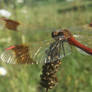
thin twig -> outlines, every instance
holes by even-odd
[[[46,88],[46,92],[48,92],[48,88]]]

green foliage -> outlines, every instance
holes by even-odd
[[[10,2],[8,8],[7,6],[6,6],[8,10],[12,12],[11,20],[12,19],[17,20],[21,22],[21,24],[19,28],[20,32],[17,32],[11,31],[7,29],[0,29],[0,52],[1,54],[4,50],[4,48],[6,48],[12,45],[16,44],[23,43],[23,39],[22,37],[23,35],[25,39],[25,43],[27,43],[29,44],[31,48],[30,53],[33,54],[39,47],[43,47],[45,48],[48,46],[43,46],[47,43],[43,40],[51,40],[51,30],[58,28],[65,27],[80,26],[91,22],[92,20],[92,13],[91,11],[92,7],[87,6],[85,11],[83,11],[79,9],[76,11],[71,11],[64,13],[57,13],[58,9],[67,9],[73,6],[78,4],[80,2],[73,3],[63,2],[59,2],[62,0],[44,0],[45,1],[43,4],[43,0],[39,0],[39,2],[41,2],[41,4],[33,6],[31,6],[32,3],[33,5],[33,2],[38,3],[38,1],[38,0],[25,0],[25,2],[22,7],[22,8],[16,4],[17,8],[16,6],[15,11],[14,8],[11,8],[11,4]],[[73,50],[72,55],[67,56],[61,60],[62,63],[59,71],[57,75],[58,79],[59,79],[58,84],[55,88],[54,88],[49,92],[91,92],[92,90],[92,57],[90,56],[83,55],[74,49]],[[0,65],[6,68],[8,72],[9,73],[5,76],[0,76],[0,92],[45,92],[39,84],[42,64],[36,65],[10,65],[2,63],[0,63]],[[92,2],[85,0],[86,1],[81,3],[86,6],[88,4]],[[91,41],[87,39],[87,41],[85,40],[86,43],[92,44],[92,41]],[[88,35],[83,33],[84,37]],[[3,2],[2,7],[5,7],[4,4]],[[43,45],[41,41],[44,41],[44,43]],[[5,4],[6,2],[7,0],[5,0]],[[30,6],[31,7],[27,6],[28,5],[30,5]],[[12,0],[9,0],[11,2]],[[55,2],[58,1],[57,3]],[[55,3],[50,3],[53,2]],[[90,31],[92,30],[87,30]]]

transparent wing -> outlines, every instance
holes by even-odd
[[[34,44],[34,43],[32,44],[30,47],[32,47],[31,50],[32,53],[31,54],[35,62],[36,61],[36,64],[42,64],[45,63],[45,58],[46,58],[46,50],[49,48],[50,44],[52,41],[44,41],[40,43],[39,41],[39,44],[36,43]],[[35,46],[32,46],[32,45],[35,45]],[[37,46],[36,45],[37,45]],[[36,47],[35,47],[36,46]]]
[[[72,52],[72,48],[66,41],[64,44],[64,51],[62,47],[61,49],[61,53],[60,56],[61,54],[61,59],[71,54]]]
[[[76,27],[72,28],[73,27],[69,28],[70,30],[77,40],[90,47],[92,47],[92,40],[91,42],[92,36],[92,29],[87,29],[86,27],[86,29],[82,27]]]
[[[47,56],[46,52],[50,47],[50,46],[53,41],[46,43],[43,42],[41,46],[41,43],[40,45],[36,43],[31,45],[30,46],[30,52],[29,50],[30,53],[31,61],[33,61],[33,63],[37,64],[41,64],[46,63],[46,60]],[[3,63],[4,62],[10,64],[26,64],[28,58],[29,61],[29,57],[24,53],[26,52],[22,52],[22,54],[20,50],[16,51],[18,55],[17,56],[14,50],[5,50],[1,55],[0,57]],[[64,57],[64,52],[62,47],[60,51],[61,52],[60,57],[61,58],[65,57],[66,56],[71,54],[71,50],[69,44],[68,43],[64,43],[65,55]],[[21,59],[23,58],[27,58],[23,60],[25,60],[25,62]],[[34,47],[34,45],[36,46],[38,47]],[[25,63],[20,63],[23,62]]]
[[[73,27],[69,28],[69,29],[75,38],[81,43],[90,48],[92,48],[92,29],[81,27]],[[84,51],[77,49],[77,50],[83,54],[85,53]],[[88,54],[84,54],[86,55]]]
[[[18,46],[14,46],[13,48],[10,47],[5,50],[0,56],[1,61],[9,64],[31,64],[35,63],[31,57],[30,58],[29,47],[25,45],[16,45]]]
[[[10,64],[16,64],[16,58],[13,51],[9,50],[10,51],[5,51],[1,54],[0,58],[2,62]]]
[[[32,43],[32,45],[29,45],[29,49],[30,47],[29,51],[26,51],[24,47],[24,49],[22,48],[17,47],[19,48],[15,48],[15,50],[11,49],[5,50],[2,54],[1,52],[0,58],[2,62],[9,64],[33,64],[44,63],[45,55],[46,55],[45,52],[49,45],[48,43],[48,46],[46,42],[44,46],[43,44]],[[40,42],[43,43],[45,42]],[[9,48],[11,48],[10,46]]]

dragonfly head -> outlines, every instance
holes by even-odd
[[[54,40],[58,40],[67,41],[71,36],[72,38],[72,36],[71,32],[67,29],[58,29],[60,30],[53,31],[52,34],[52,38],[56,39]]]
[[[58,29],[60,30],[53,31],[52,34],[52,38],[56,40],[60,40],[65,41],[65,38],[64,33],[62,29]]]

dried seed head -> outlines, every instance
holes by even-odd
[[[61,65],[60,61],[53,61],[55,62],[50,62],[43,65],[42,70],[43,68],[42,73],[41,77],[40,75],[41,80],[40,84],[45,88],[47,89],[51,89],[56,85],[58,81],[56,75],[56,71],[57,73],[60,63]]]

